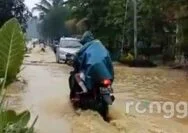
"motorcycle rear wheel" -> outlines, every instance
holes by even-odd
[[[108,117],[109,109],[108,104],[103,101],[97,104],[99,105],[96,105],[96,111],[99,112],[99,113],[103,118],[105,121],[108,121]]]
[[[79,102],[75,102],[71,101],[73,105],[74,108],[77,109],[75,108],[80,108],[84,110],[90,109],[96,111],[102,116],[105,121],[108,121],[108,117],[109,109],[108,105],[105,101],[101,99],[95,100],[90,99],[87,95],[85,97],[84,95],[80,97],[80,101]],[[69,78],[70,95],[70,101],[73,98],[77,98],[76,92],[75,89],[78,89],[79,85],[76,82],[75,77],[74,79],[74,74],[71,74]]]

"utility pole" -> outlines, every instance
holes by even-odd
[[[138,54],[137,47],[137,37],[138,39],[137,34],[137,1],[136,0],[132,0],[133,5],[134,9],[134,55],[136,59]],[[125,38],[125,22],[127,18],[128,4],[130,1],[128,0],[126,0],[126,9],[124,18],[123,31],[122,48],[121,46],[121,56],[123,53],[123,49]]]
[[[137,1],[135,0],[131,0],[133,1],[134,9],[134,55],[136,59],[138,54],[137,51],[138,53],[137,48]]]
[[[121,50],[121,57],[123,54],[123,49],[125,41],[125,27],[126,23],[127,15],[128,8],[129,0],[126,0],[126,4],[125,2],[126,6],[125,9],[126,7],[124,17],[123,29],[122,33],[123,33],[122,41]]]

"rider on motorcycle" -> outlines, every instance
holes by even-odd
[[[96,83],[98,83],[104,79],[108,79],[112,81],[113,81],[114,77],[114,71],[111,59],[108,51],[107,50],[99,40],[95,39],[93,35],[90,31],[86,31],[83,36],[80,42],[83,44],[83,48],[78,52],[74,62],[74,66],[76,70],[76,73],[75,78],[77,82],[81,88],[82,89],[82,93],[86,93],[92,89]]]

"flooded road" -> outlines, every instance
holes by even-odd
[[[22,97],[22,105],[26,108],[30,110],[33,116],[33,118],[38,115],[39,117],[36,127],[39,133],[51,133],[55,131],[55,132],[59,133],[63,132],[64,133],[69,133],[71,132],[71,128],[69,124],[63,117],[64,114],[62,112],[66,109],[68,109],[63,105],[67,104],[68,106],[68,96],[69,90],[67,80],[68,74],[68,70],[61,69],[59,65],[55,64],[55,58],[53,53],[49,50],[45,53],[40,53],[39,49],[35,49],[31,55],[30,56],[24,60],[25,68],[23,72],[23,76],[27,83],[27,85],[25,89],[25,91]]]
[[[129,101],[140,102],[145,103],[142,105],[148,107],[147,104],[151,102],[161,102],[159,103],[170,102],[177,103],[181,101],[188,102],[188,80],[186,79],[186,75],[184,71],[174,70],[170,70],[166,68],[154,68],[156,69],[150,68],[130,68],[119,65],[115,66],[116,72],[116,78],[114,86],[115,90],[116,97],[117,97],[115,105],[118,109],[125,112],[125,102]],[[188,133],[188,116],[182,119],[175,118],[175,116],[169,119],[166,119],[162,116],[165,116],[164,112],[160,113],[156,113],[148,114],[150,113],[141,114],[137,113],[133,107],[128,115],[129,116],[133,116],[135,121],[138,122],[140,119],[145,125],[145,122],[149,123],[150,128],[143,132],[158,133]],[[135,125],[126,127],[131,129],[129,130],[134,130]],[[184,106],[186,107],[185,111],[188,112],[188,106]],[[135,133],[140,131],[138,130],[140,129],[141,131],[144,126],[141,129],[139,128]],[[175,115],[176,113],[173,109],[170,113],[174,111]]]
[[[68,79],[71,68],[65,65],[55,63],[55,56],[49,48],[46,53],[41,53],[39,49],[37,48],[32,51],[32,54],[25,58],[24,65],[25,68],[22,72],[22,77],[26,80],[27,84],[23,91],[17,93],[18,100],[14,102],[17,107],[17,110],[29,109],[31,111],[33,120],[38,114],[39,118],[36,127],[37,133],[188,133],[188,118],[180,120],[175,118],[169,119],[164,119],[161,114],[137,114],[133,108],[130,113],[126,113],[125,108],[125,102],[130,100],[135,101],[170,101],[177,102],[181,100],[184,101],[188,101],[188,83],[183,72],[159,68],[155,69],[148,69],[128,68],[117,64],[115,68],[116,74],[116,79],[114,85],[116,100],[115,104],[110,109],[110,115],[111,121],[108,123],[104,121],[98,113],[91,111],[74,111],[71,106],[68,99],[69,90],[68,83]]]

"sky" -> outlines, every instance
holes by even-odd
[[[35,5],[36,4],[40,2],[42,0],[25,0],[24,2],[31,12],[32,10],[32,9]],[[33,11],[33,16],[38,16],[39,14],[39,12],[35,11],[34,13]],[[68,0],[63,0],[66,1]]]
[[[36,5],[35,4],[40,2],[40,0],[25,0],[25,2],[24,2],[31,12],[32,8]],[[37,13],[39,12],[34,12],[33,14],[34,16],[39,14]]]

